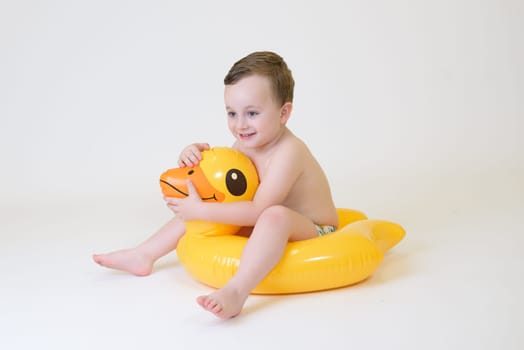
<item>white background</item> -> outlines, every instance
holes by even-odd
[[[441,348],[523,348],[521,331],[523,286],[522,227],[524,212],[524,4],[519,0],[326,1],[4,1],[0,1],[0,265],[2,296],[0,300],[0,343],[2,348],[93,348],[100,345],[128,347],[254,347],[271,344],[276,348],[326,346]],[[176,254],[166,257],[167,266],[145,280],[103,270],[90,261],[91,252],[131,246],[146,237],[169,217],[158,190],[158,174],[175,165],[180,149],[195,140],[219,146],[232,145],[223,104],[223,77],[236,60],[255,50],[272,50],[284,56],[296,80],[294,111],[288,126],[308,144],[328,174],[337,206],[362,210],[371,217],[397,221],[407,229],[406,239],[388,255],[378,274],[360,285],[336,291],[288,297],[261,298],[261,307],[247,305],[246,315],[226,324],[213,321],[195,306],[192,297],[209,290],[190,279],[176,262]]]

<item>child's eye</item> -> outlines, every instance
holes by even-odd
[[[226,113],[228,114],[227,115],[232,118],[236,116],[236,113],[231,111]]]
[[[249,117],[253,117],[259,114],[257,113],[259,112],[254,111],[250,111],[247,113]]]

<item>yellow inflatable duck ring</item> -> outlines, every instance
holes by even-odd
[[[337,288],[357,283],[369,277],[381,264],[385,252],[398,243],[405,235],[404,229],[395,223],[379,220],[370,220],[360,211],[341,208],[337,210],[339,217],[339,229],[327,235],[307,240],[288,243],[287,249],[281,261],[254,290],[253,294],[284,294],[316,291]],[[256,169],[247,156],[233,149],[225,147],[216,147],[202,153],[203,158],[198,166],[170,169],[161,175],[160,184],[164,196],[183,198],[188,194],[186,180],[191,179],[203,201],[226,202],[252,200],[258,185],[258,177]],[[180,240],[176,251],[180,262],[192,276],[204,284],[217,288],[223,287],[236,272],[247,238],[235,235],[239,227],[230,225],[200,221],[186,222],[186,232]]]

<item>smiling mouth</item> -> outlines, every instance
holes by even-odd
[[[186,197],[190,196],[188,195],[190,194],[186,193],[175,186],[166,181],[161,179],[160,182],[165,184],[177,192]],[[213,196],[209,197],[199,197],[204,201],[209,200],[213,200],[218,201],[218,200],[213,192]]]

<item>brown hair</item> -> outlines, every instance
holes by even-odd
[[[238,61],[233,65],[224,79],[224,85],[230,85],[234,84],[243,78],[253,75],[260,75],[269,78],[273,89],[274,94],[278,102],[282,105],[287,102],[293,102],[294,80],[292,74],[283,58],[277,54],[269,51],[260,51],[251,53]]]

